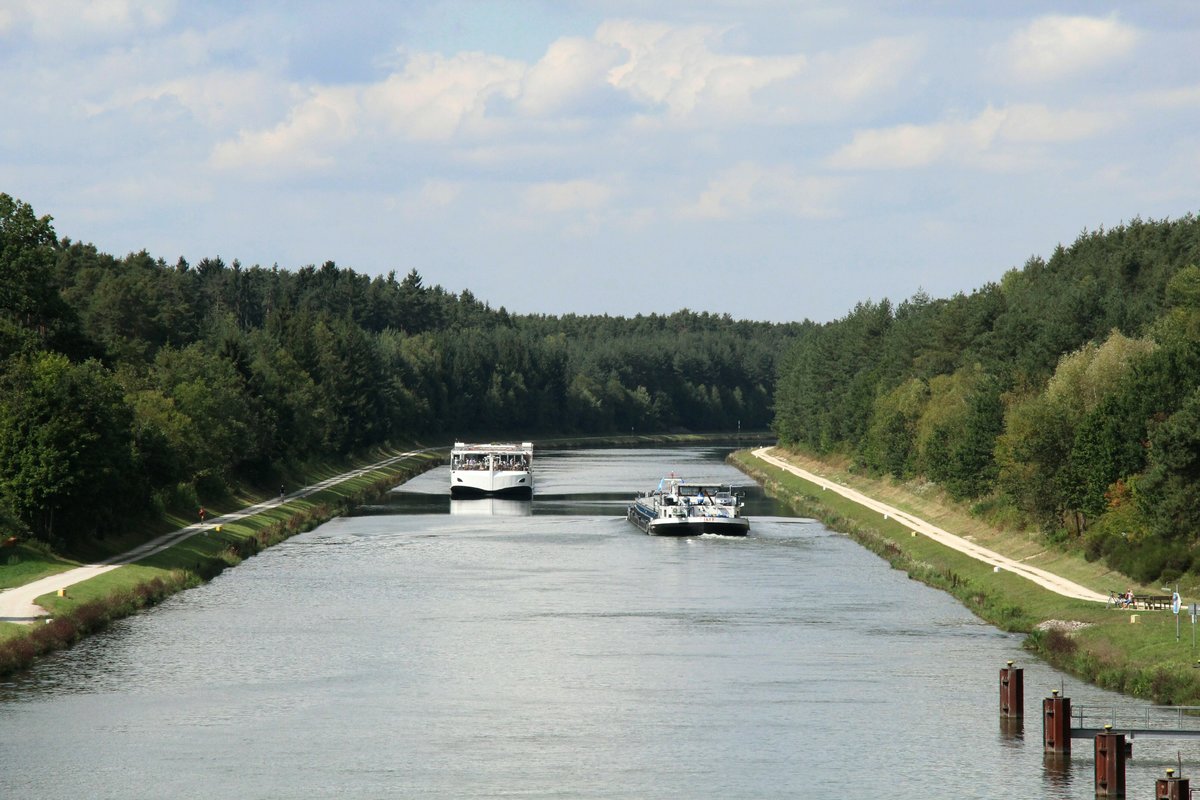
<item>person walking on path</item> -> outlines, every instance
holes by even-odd
[[[206,514],[206,510],[202,505],[199,509],[199,518],[201,523],[205,522]]]

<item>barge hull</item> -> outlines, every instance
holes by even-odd
[[[711,534],[727,536],[746,536],[749,530],[749,521],[742,518],[731,519],[692,519],[675,521],[671,519],[655,518],[647,511],[635,506],[629,507],[628,520],[649,535],[678,537]]]
[[[504,497],[508,498],[527,499],[531,498],[533,493],[531,487],[527,485],[517,486],[511,486],[493,490],[487,490],[473,486],[463,485],[452,485],[450,491],[451,497],[457,498]]]

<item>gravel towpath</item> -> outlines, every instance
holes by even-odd
[[[1042,569],[1027,565],[983,547],[905,512],[875,500],[859,492],[802,469],[772,454],[773,448],[761,448],[753,451],[753,455],[773,465],[790,472],[900,522],[914,531],[948,547],[991,565],[1025,578],[1060,595],[1072,598],[1103,603],[1109,603],[1109,596],[1083,586]]]
[[[48,615],[48,611],[35,603],[36,598],[59,591],[127,564],[146,558],[190,537],[209,530],[219,525],[230,523],[279,506],[291,500],[304,497],[334,485],[427,451],[423,449],[410,451],[327,479],[286,495],[263,502],[164,534],[128,552],[95,564],[85,565],[20,586],[0,591],[0,621],[30,623]]]

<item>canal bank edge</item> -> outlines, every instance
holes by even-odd
[[[1176,641],[1176,616],[1167,610],[1138,613],[1138,624],[1130,624],[1130,613],[1102,604],[1058,595],[1006,570],[1001,570],[917,534],[908,526],[756,457],[751,451],[737,451],[729,461],[764,486],[767,493],[787,503],[797,513],[817,519],[831,529],[843,533],[917,580],[951,594],[982,619],[1005,631],[1026,634],[1023,645],[1050,664],[1099,686],[1163,704],[1190,705],[1200,704],[1200,671],[1190,646],[1192,632],[1185,630],[1180,640]],[[773,455],[787,457],[786,451],[775,451]]]
[[[75,584],[62,591],[37,598],[38,603],[50,612],[48,617],[32,624],[0,623],[0,676],[28,667],[38,657],[66,647],[124,617],[162,601],[170,595],[205,582],[257,552],[314,527],[362,503],[373,500],[400,483],[443,462],[442,448],[427,448],[354,469],[289,496],[282,502],[227,523],[215,524],[177,540],[169,546],[150,555]]]

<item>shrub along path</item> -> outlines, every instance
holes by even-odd
[[[754,456],[775,466],[793,473],[827,490],[833,491],[853,501],[894,519],[913,530],[939,543],[984,562],[1025,578],[1062,596],[1101,603],[1108,603],[1110,595],[1093,590],[1037,567],[1028,565],[990,550],[946,531],[906,512],[875,500],[859,492],[802,469],[769,453],[775,448],[760,448],[752,452]]]
[[[97,563],[76,568],[40,579],[24,585],[0,591],[0,622],[31,623],[50,613],[35,602],[36,598],[59,591],[122,566],[144,559],[197,534],[209,531],[218,526],[248,517],[279,506],[296,499],[305,497],[342,482],[356,478],[378,469],[387,467],[405,459],[438,448],[424,448],[395,455],[381,461],[337,475],[288,494],[164,534],[129,551]]]

